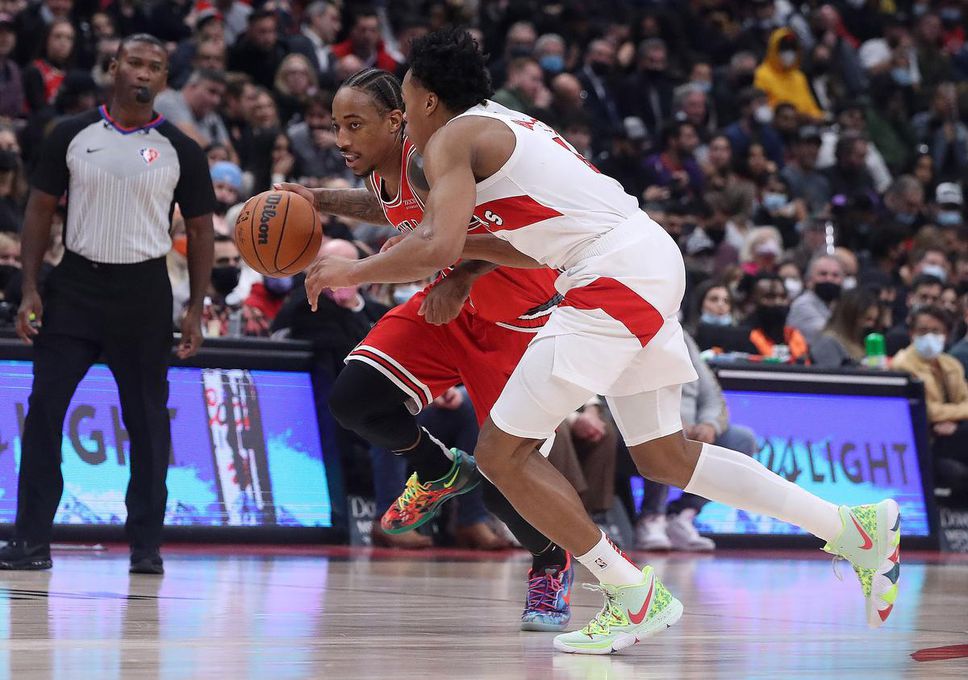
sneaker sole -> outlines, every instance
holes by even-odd
[[[0,562],[0,570],[20,571],[24,570],[31,571],[47,570],[52,568],[52,560],[48,559],[41,559],[24,563]]]
[[[652,620],[634,632],[628,632],[618,633],[610,646],[598,648],[572,647],[555,639],[553,644],[556,650],[568,653],[595,655],[607,655],[627,648],[647,638],[661,633],[678,622],[683,614],[683,605],[679,600],[673,597],[668,606]]]
[[[893,587],[899,586],[900,563],[900,540],[901,536],[900,521],[900,510],[898,504],[891,498],[885,504],[885,549],[881,561],[873,576],[872,589],[872,598],[875,594],[875,587],[879,594]],[[888,607],[886,616],[881,618],[879,611],[872,606],[872,601],[868,599],[866,605],[867,623],[870,628],[877,628],[883,625],[894,608],[893,604]],[[893,562],[891,558],[895,551],[895,541],[897,553],[897,562]],[[893,571],[894,581],[887,576]]]
[[[564,632],[570,619],[570,616],[569,619],[559,624],[537,622],[539,621],[522,622],[520,626],[520,631],[535,632]]]
[[[411,524],[400,527],[393,528],[385,526],[381,521],[381,527],[387,534],[400,534],[417,529],[433,519],[439,514],[441,507],[450,500],[465,494],[475,489],[481,484],[482,478],[479,472],[475,467],[474,479],[466,484],[460,489],[448,495],[441,501],[430,511],[426,513],[418,520]]]

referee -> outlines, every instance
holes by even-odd
[[[52,565],[49,547],[54,516],[62,495],[61,448],[63,423],[70,400],[88,368],[102,356],[117,382],[124,423],[129,435],[131,475],[125,498],[132,573],[163,574],[160,546],[167,496],[166,478],[170,452],[167,372],[172,343],[172,295],[164,257],[171,248],[170,228],[174,203],[179,205],[187,226],[191,297],[177,354],[183,358],[193,355],[201,343],[201,311],[212,265],[214,193],[206,159],[199,146],[153,110],[154,97],[167,84],[168,60],[164,45],[152,35],[140,34],[124,38],[109,69],[115,83],[110,104],[67,119],[56,126],[46,140],[31,182],[22,241],[23,299],[17,317],[17,334],[33,348],[33,384],[22,440],[15,538],[0,553],[0,569],[49,569]],[[52,216],[66,190],[69,200],[64,234],[65,256],[45,282],[43,302],[36,282],[50,233]]]

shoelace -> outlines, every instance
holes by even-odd
[[[588,635],[601,634],[608,634],[612,625],[623,625],[625,622],[622,617],[621,610],[616,600],[615,595],[603,586],[585,583],[582,588],[592,591],[599,591],[605,596],[605,603],[602,610],[580,631]]]
[[[398,505],[402,510],[409,503],[425,490],[425,486],[419,482],[419,481],[415,472],[408,480],[404,490],[398,500]]]
[[[563,574],[560,570],[551,573],[547,572],[529,579],[527,602],[527,609],[550,612],[557,611],[557,595],[563,588]]]

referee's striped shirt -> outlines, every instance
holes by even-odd
[[[68,197],[64,240],[65,248],[94,262],[116,264],[131,264],[165,256],[171,248],[171,217],[176,202],[185,218],[201,216],[214,211],[215,198],[206,157],[199,146],[172,124],[159,115],[143,127],[125,128],[111,118],[105,106],[63,120],[56,126],[45,141],[39,161],[31,177],[33,188],[60,197],[66,190]]]

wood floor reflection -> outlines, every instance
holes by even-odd
[[[916,662],[910,655],[922,649],[968,644],[968,561],[955,557],[904,564],[899,602],[887,626],[874,632],[865,628],[859,587],[847,566],[843,582],[836,580],[829,561],[792,553],[721,553],[707,557],[673,556],[650,559],[665,583],[685,603],[686,613],[677,627],[622,654],[609,657],[576,657],[553,652],[550,634],[519,632],[516,625],[524,595],[525,559],[519,552],[480,562],[469,553],[438,553],[434,558],[342,549],[276,550],[237,548],[167,550],[165,577],[130,576],[122,547],[99,554],[55,551],[53,572],[0,572],[0,679],[29,680],[44,678],[126,679],[241,678],[280,680],[291,678],[501,678],[623,679],[628,678],[967,678],[968,657]],[[582,625],[601,606],[596,594],[576,589],[574,624]]]

